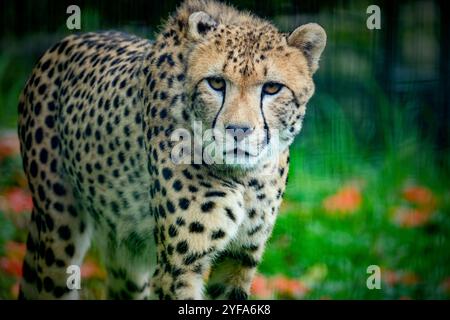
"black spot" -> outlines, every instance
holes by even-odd
[[[185,220],[183,218],[179,217],[178,217],[176,221],[176,224],[179,226],[184,226],[185,224]]]
[[[215,206],[215,203],[211,201],[210,201],[203,203],[201,206],[201,208],[202,212],[207,213],[213,210]]]
[[[41,127],[40,127],[36,130],[35,135],[35,142],[39,144],[40,143],[42,142],[43,138],[43,131]]]
[[[173,214],[174,212],[175,214],[175,207],[173,203],[169,200],[168,199],[166,206],[168,211]]]
[[[198,190],[198,188],[192,185],[189,185],[188,190],[193,193],[197,192]]]
[[[163,168],[162,172],[164,179],[168,180],[172,178],[173,174],[171,170],[172,169],[167,168]]]
[[[174,225],[170,225],[168,232],[169,236],[172,237],[176,237],[178,234],[178,232],[175,226]]]
[[[104,184],[105,180],[105,176],[101,174],[98,176],[98,181],[100,184]]]
[[[56,266],[60,267],[61,268],[65,267],[66,265],[66,264],[63,260],[57,259],[55,262]]]
[[[30,167],[29,171],[32,177],[36,177],[38,173],[38,169],[37,164],[35,160],[32,160],[31,164],[30,162]]]
[[[69,227],[67,226],[62,226],[58,228],[58,233],[61,239],[66,240],[70,239],[71,235],[71,232]]]
[[[205,193],[205,197],[225,197],[226,193],[225,192],[217,191],[209,191]]]
[[[249,218],[254,218],[256,214],[256,210],[254,209],[252,209],[248,211],[248,214]]]
[[[35,251],[35,245],[33,240],[30,234],[29,233],[27,239],[26,243],[26,247],[28,251],[33,252]]]
[[[53,205],[53,206],[55,209],[56,210],[60,212],[63,212],[64,210],[64,205],[58,202],[55,202]]]
[[[196,261],[199,257],[199,255],[197,254],[191,254],[193,253],[186,255],[183,261],[184,264],[186,265],[190,265]]]
[[[73,257],[75,250],[75,248],[73,244],[70,244],[65,247],[65,252],[69,257]]]
[[[49,248],[45,251],[45,259],[46,265],[50,267],[54,262],[55,260],[53,249]]]
[[[22,270],[23,276],[26,282],[31,283],[33,283],[36,279],[36,272],[30,267],[26,261],[25,261],[23,265],[23,269]]]
[[[194,179],[193,178],[193,175],[186,169],[185,168],[182,172],[185,177],[190,180]]]
[[[176,247],[176,251],[180,254],[185,254],[188,250],[188,245],[186,241],[184,240],[179,242],[178,243]]]
[[[57,136],[53,136],[51,140],[51,145],[52,149],[54,149],[58,148],[59,142],[59,138]]]
[[[46,199],[46,194],[44,189],[40,184],[38,187],[38,195],[40,200],[43,201]]]
[[[58,183],[55,183],[53,186],[53,191],[54,191],[56,195],[60,196],[64,196],[66,194],[66,190],[65,190],[64,186]]]
[[[41,66],[41,70],[44,72],[49,68],[51,61],[50,59],[46,60]]]
[[[78,216],[77,215],[77,212],[74,206],[70,205],[68,207],[68,211],[70,214],[71,215],[74,217]]]
[[[220,230],[217,230],[213,232],[212,231],[211,238],[213,240],[215,240],[223,238],[225,236],[225,232],[223,230],[219,229]]]
[[[183,186],[180,180],[176,180],[173,184],[173,188],[177,191],[181,191],[183,187]]]
[[[38,93],[42,95],[43,94],[44,94],[47,88],[46,84],[41,84],[38,88]]]
[[[50,161],[50,168],[51,172],[55,173],[57,171],[58,165],[58,164],[54,158],[51,163]]]
[[[50,102],[49,102],[47,106],[49,110],[50,111],[54,111],[56,108],[56,106],[54,102],[52,101]]]
[[[46,117],[45,120],[45,124],[46,124],[48,128],[52,129],[54,126],[54,120],[52,115],[50,115]]]
[[[262,229],[262,225],[259,225],[255,227],[249,231],[248,231],[247,235],[248,233],[248,236],[252,236],[257,233]]]
[[[27,135],[25,143],[26,149],[31,149],[32,143],[32,137],[31,133],[27,133],[29,134]]]
[[[40,102],[38,102],[34,107],[35,116],[36,115],[38,116],[40,113],[42,109],[42,106]]]
[[[225,208],[226,213],[227,215],[230,219],[231,220],[234,222],[236,221],[236,218],[233,212],[230,208]]]
[[[131,97],[133,92],[132,87],[130,87],[128,88],[126,93],[128,97]]]
[[[43,150],[42,148],[39,156],[40,160],[41,163],[45,164],[47,162],[48,158],[48,153],[46,149],[44,148]]]
[[[48,277],[45,277],[43,283],[44,288],[46,292],[50,292],[52,291],[54,287],[54,283],[52,279]]]
[[[180,208],[184,210],[188,209],[189,205],[190,205],[190,201],[189,200],[185,198],[181,198],[180,200],[179,198],[179,204]]]
[[[123,152],[119,152],[118,157],[118,158],[120,162],[121,163],[123,164],[124,163],[126,159],[125,158],[125,154]]]
[[[195,221],[196,222],[192,222],[189,226],[189,231],[192,233],[202,233],[204,230],[204,225],[199,222]]]

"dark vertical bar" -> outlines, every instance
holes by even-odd
[[[398,35],[399,1],[391,1],[387,0],[382,2],[381,9],[382,23],[383,37],[382,41],[383,49],[383,57],[380,61],[382,65],[378,69],[378,77],[381,81],[380,82],[384,89],[390,99],[393,98],[394,82],[394,69],[397,59],[396,53],[398,52]]]
[[[449,140],[450,106],[450,82],[449,78],[450,70],[450,55],[449,44],[450,40],[449,25],[448,6],[447,1],[439,1],[440,17],[440,56],[439,63],[440,73],[439,104],[437,111],[441,120],[439,124],[438,135],[438,146],[448,152],[449,144]]]

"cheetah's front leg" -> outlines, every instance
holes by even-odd
[[[209,202],[197,210],[187,213],[174,214],[159,220],[154,233],[158,249],[157,258],[157,267],[151,281],[152,293],[156,298],[184,300],[193,299],[203,299],[203,290],[205,277],[210,268],[213,258],[226,247],[235,236],[238,228],[238,218],[233,217],[234,208],[223,208]],[[197,204],[191,204],[192,208]]]
[[[158,266],[151,281],[153,298],[168,300],[172,299],[181,300],[198,300],[203,299],[204,278],[210,266],[211,257],[211,253],[188,253],[188,244],[184,242],[179,242],[174,253],[169,254],[172,250],[160,251],[158,255],[159,257]]]
[[[227,248],[215,259],[208,283],[207,292],[210,298],[215,299],[244,300],[248,299],[249,294],[252,281],[263,254],[265,245],[273,227],[274,220],[268,221],[266,219],[266,223],[254,228],[248,229],[244,228],[243,233],[233,240]]]

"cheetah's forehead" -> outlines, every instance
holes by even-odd
[[[269,24],[265,24],[258,26],[248,23],[240,25],[219,25],[215,32],[211,35],[214,39],[214,43],[217,47],[219,51],[225,50],[229,52],[237,49],[241,54],[254,55],[259,52],[266,52],[272,50],[276,47],[286,45],[286,39],[276,28]]]

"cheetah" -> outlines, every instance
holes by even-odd
[[[268,21],[214,0],[186,0],[167,20],[154,41],[118,32],[97,32],[70,35],[45,52],[35,67],[19,100],[19,133],[23,163],[33,200],[19,297],[25,299],[79,299],[79,290],[68,289],[67,267],[80,266],[92,240],[102,254],[107,274],[106,286],[108,299],[247,299],[252,280],[275,222],[287,181],[290,145],[301,128],[307,104],[314,91],[313,77],[326,42],[326,33],[318,24],[311,23],[300,26],[290,33],[282,33]],[[201,133],[213,129],[213,143],[223,145],[218,136],[231,137],[233,161],[193,161],[189,155],[179,161],[172,154],[180,142],[172,136],[181,127],[194,135],[187,148],[194,156],[204,150]],[[215,159],[222,153],[213,151],[211,156]],[[194,130],[194,124],[199,122],[202,128]]]

